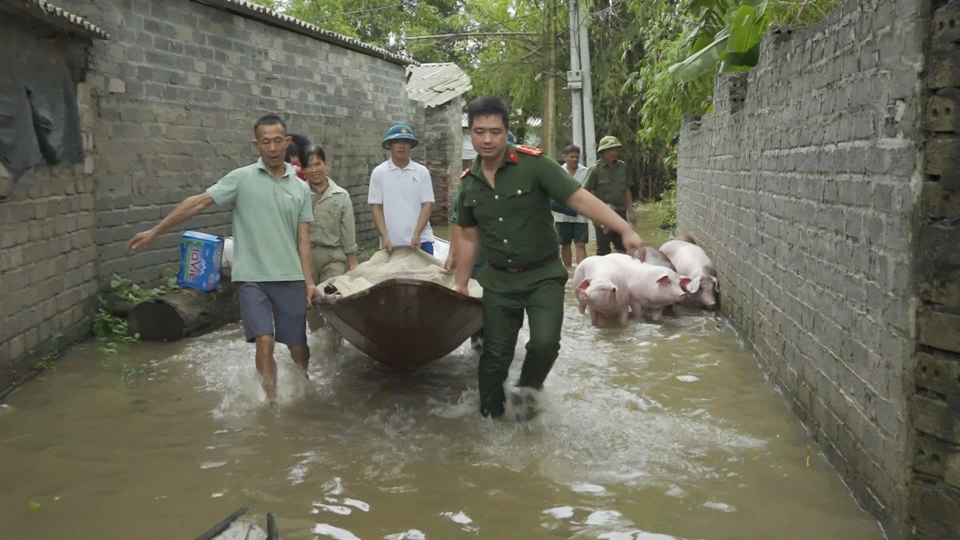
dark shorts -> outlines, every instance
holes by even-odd
[[[567,245],[572,242],[586,244],[589,239],[589,234],[588,223],[555,222],[559,244],[562,245]]]
[[[242,321],[247,342],[253,343],[258,336],[273,335],[276,342],[283,343],[289,346],[299,346],[306,345],[306,322],[305,285],[304,281],[288,281],[286,282],[245,282],[240,284],[238,291]]]

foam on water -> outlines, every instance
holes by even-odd
[[[347,530],[324,523],[314,525],[312,531],[313,533],[340,540],[362,540],[357,536]]]
[[[426,535],[419,530],[415,529],[411,529],[406,532],[386,535],[383,540],[426,540]]]
[[[507,412],[501,422],[480,418],[476,380],[476,357],[466,343],[446,358],[410,374],[394,372],[374,363],[349,345],[334,351],[324,331],[311,333],[311,381],[305,380],[281,344],[276,349],[281,419],[302,424],[301,438],[313,441],[313,450],[289,455],[283,475],[288,486],[320,485],[323,500],[311,504],[311,514],[329,516],[332,522],[314,525],[313,533],[339,539],[356,538],[353,525],[371,511],[365,493],[426,496],[430,492],[422,472],[439,467],[462,483],[475,474],[465,470],[534,474],[568,490],[571,504],[537,511],[546,524],[580,537],[667,540],[675,537],[638,530],[615,503],[621,492],[654,487],[661,498],[690,500],[708,511],[733,512],[735,507],[711,501],[711,496],[682,489],[706,480],[731,477],[731,471],[719,463],[764,449],[769,441],[740,430],[735,422],[714,416],[706,405],[711,401],[709,384],[694,384],[722,366],[723,357],[704,349],[703,342],[716,333],[718,324],[713,317],[688,315],[658,323],[632,322],[628,328],[594,328],[568,304],[561,353],[542,392],[521,391],[535,403],[535,416],[527,399],[511,400],[523,361],[528,330],[524,325],[506,384]],[[262,430],[263,418],[250,413],[264,409],[264,397],[254,365],[253,346],[243,342],[241,330],[233,328],[192,341],[177,358],[199,376],[200,388],[218,399],[210,415],[235,427],[217,432],[230,437],[234,431]],[[466,514],[472,507],[465,505],[463,510],[443,511],[441,518],[475,534],[483,527]],[[342,477],[331,474],[351,452],[362,465],[362,474]],[[395,540],[425,537],[418,528],[384,536]],[[463,459],[465,471],[451,472],[446,464]],[[487,497],[499,497],[511,489],[487,490]]]

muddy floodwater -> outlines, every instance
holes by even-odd
[[[72,349],[52,372],[16,390],[0,413],[0,537],[23,539],[192,539],[241,506],[251,508],[247,516],[263,525],[267,511],[278,517],[281,539],[551,538],[882,539],[878,522],[861,510],[727,323],[716,315],[689,311],[659,323],[632,322],[628,329],[590,327],[568,291],[561,353],[541,398],[541,414],[529,422],[482,420],[478,413],[475,358],[468,346],[412,375],[389,372],[348,345],[335,352],[324,330],[310,336],[313,358],[309,382],[297,377],[287,352],[280,353],[280,414],[266,410],[255,374],[252,346],[244,343],[238,324],[196,339],[170,344],[142,344],[105,356],[93,341]],[[649,244],[662,241],[646,216],[640,228]],[[514,363],[511,382],[519,372],[520,360]],[[517,346],[522,360],[524,334]]]

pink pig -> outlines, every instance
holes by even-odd
[[[589,306],[592,325],[597,326],[600,315],[617,317],[622,326],[627,326],[629,317],[629,294],[627,284],[620,266],[600,256],[592,256],[585,259],[578,264],[574,274],[573,283],[579,304],[579,310],[582,315]]]
[[[685,287],[690,299],[710,310],[716,309],[719,290],[719,284],[713,264],[703,249],[691,242],[679,239],[675,239],[664,243],[659,250],[668,257],[681,275],[690,277],[692,281]]]
[[[683,300],[687,294],[684,289],[692,280],[680,275],[668,267],[645,263],[624,254],[609,254],[604,257],[621,267],[625,274],[630,294],[630,304],[635,316],[640,317],[644,309],[649,310],[652,320],[659,320],[665,307],[670,306]]]

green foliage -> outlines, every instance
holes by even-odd
[[[698,15],[700,21],[690,35],[695,39],[691,55],[682,61],[672,65],[668,70],[681,81],[688,82],[708,73],[715,73],[719,65],[719,71],[743,71],[757,64],[759,57],[759,48],[763,35],[770,26],[776,24],[807,24],[822,18],[839,4],[839,0],[807,0],[802,2],[781,0],[743,0],[739,2],[728,0],[694,0],[690,5],[691,12]]]
[[[649,203],[648,209],[652,211],[657,218],[659,227],[666,230],[674,231],[677,224],[677,210],[676,183],[674,182],[671,187],[663,192],[659,201]]]
[[[636,62],[629,64],[630,73],[623,82],[624,91],[637,97],[640,121],[638,138],[642,148],[661,149],[664,171],[675,171],[675,149],[669,143],[679,132],[683,115],[701,115],[710,111],[712,100],[712,76],[719,70],[734,71],[756,64],[761,37],[770,26],[809,24],[821,19],[834,9],[843,0],[665,0],[661,2],[650,2],[646,0],[627,0],[632,30],[642,43],[643,56]],[[666,186],[664,210],[673,205],[671,190]],[[675,212],[665,211],[663,222],[669,224]]]
[[[166,294],[176,289],[176,277],[170,271],[166,271],[164,279],[165,283],[157,287],[151,288],[144,288],[133,282],[116,274],[112,276],[110,284],[113,295],[120,300],[129,302],[135,305],[144,302],[154,300],[158,295]]]
[[[119,352],[118,343],[138,343],[140,334],[130,335],[126,318],[113,315],[113,309],[117,301],[129,302],[134,305],[154,300],[157,296],[171,292],[177,288],[175,275],[167,270],[164,274],[164,284],[153,288],[146,288],[116,274],[113,275],[110,282],[111,290],[106,297],[101,296],[98,300],[98,308],[93,321],[93,334],[104,343],[99,347],[100,352],[111,355],[115,355]]]
[[[62,356],[62,352],[60,348],[60,341],[63,335],[62,331],[57,330],[51,337],[44,355],[38,363],[36,367],[40,372],[55,370],[55,362]]]
[[[559,66],[554,74],[557,78],[558,141],[569,140],[569,93],[563,91],[564,79],[568,64],[566,23],[568,19],[565,0],[374,0],[359,3],[351,0],[258,0],[257,2],[328,30],[350,36],[397,53],[406,53],[421,62],[454,62],[471,76],[473,89],[465,96],[466,100],[483,95],[494,95],[505,99],[511,107],[511,124],[519,140],[523,143],[525,119],[542,115],[544,56],[542,9],[556,9]]]
[[[674,138],[679,132],[682,116],[709,113],[712,100],[712,75],[719,71],[743,70],[757,62],[760,40],[770,26],[808,24],[822,19],[843,0],[651,0],[588,1],[596,136],[615,134],[627,148],[620,154],[641,185],[638,199],[653,200],[674,181],[676,161]],[[562,148],[570,139],[570,94],[564,90],[565,74],[569,67],[569,19],[564,0],[369,0],[359,3],[349,0],[256,0],[261,3],[313,24],[398,52],[407,53],[422,62],[455,61],[470,75],[473,87],[466,99],[488,94],[504,98],[511,106],[511,124],[521,142],[525,142],[524,123],[527,117],[542,115],[544,76],[557,77],[557,142]],[[553,73],[547,73],[544,64],[544,10],[554,10],[557,23],[557,65]],[[455,37],[410,38],[448,34]]]

